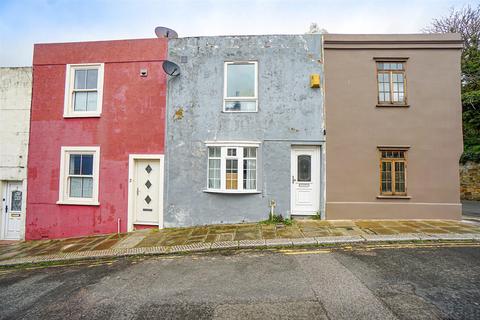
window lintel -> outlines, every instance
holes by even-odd
[[[377,62],[405,62],[410,58],[406,57],[373,57],[373,61],[374,60]]]
[[[408,145],[397,145],[399,146],[393,145],[381,145],[376,148],[380,151],[406,151],[410,149],[410,146]]]

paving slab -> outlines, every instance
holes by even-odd
[[[221,233],[216,235],[216,238],[214,238],[214,241],[221,241],[219,242],[228,241],[233,241],[234,239],[235,234],[233,233]]]
[[[163,246],[157,246],[153,247],[149,247],[145,248],[145,254],[162,254],[167,252],[168,248]]]
[[[184,245],[180,245],[172,246],[169,251],[170,252],[187,252],[204,251],[209,250],[211,247],[211,243],[196,243],[194,244]]]
[[[215,249],[234,248],[238,248],[238,241],[221,241],[217,242],[213,242],[211,245],[211,249]]]
[[[437,239],[428,234],[419,233],[419,234],[416,235],[418,236],[420,240],[431,241],[431,240],[435,240]]]
[[[262,240],[256,239],[258,240],[240,240],[239,243],[239,247],[241,248],[245,248],[264,247],[266,244],[266,240]]]
[[[398,233],[391,229],[385,228],[381,227],[383,228],[370,228],[368,229],[372,231],[376,234],[383,235],[389,235]]]
[[[365,239],[359,236],[333,236],[328,237],[319,237],[315,238],[318,242],[318,244],[323,244],[342,243],[348,243],[363,242],[366,240]]]
[[[331,220],[333,221],[329,221],[330,225],[337,228],[341,227],[344,228],[348,227],[352,227],[356,226],[354,221],[350,220]]]
[[[292,246],[293,244],[292,239],[288,239],[279,238],[275,239],[267,239],[266,241],[266,245],[267,247],[276,246]]]
[[[415,234],[396,234],[392,235],[362,235],[363,238],[367,241],[375,242],[376,241],[409,241],[420,240],[419,236]]]
[[[251,232],[241,231],[237,231],[233,240],[239,241],[242,240],[256,240],[260,238],[261,238],[261,234],[259,230]]]
[[[125,249],[134,247],[139,244],[142,240],[144,240],[147,235],[143,232],[142,233],[138,232],[140,233],[133,233],[127,237],[121,240],[112,247],[114,249]]]
[[[434,239],[443,240],[480,240],[480,235],[478,234],[429,234],[430,237]]]
[[[318,241],[313,237],[306,237],[308,238],[304,238],[292,239],[292,242],[294,246],[309,245],[317,245],[318,243]]]

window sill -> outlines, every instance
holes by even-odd
[[[407,196],[393,195],[379,195],[378,194],[377,199],[408,199],[406,200],[411,199],[411,196]]]
[[[223,110],[222,113],[258,113],[258,110],[250,111],[231,111]]]
[[[101,116],[101,114],[64,114],[63,117],[66,118],[100,118]]]
[[[98,206],[101,204],[98,202],[87,202],[71,201],[65,200],[67,201],[61,200],[60,200],[56,202],[56,204],[61,205],[75,205],[92,206]]]
[[[411,106],[408,104],[377,104],[376,107],[385,107],[389,108],[393,107],[393,108],[397,107],[402,108],[407,108]]]
[[[241,190],[243,191],[237,190],[219,190],[205,189],[207,190],[203,190],[203,192],[208,193],[228,194],[259,194],[263,193],[261,191],[253,190]]]

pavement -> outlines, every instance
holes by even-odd
[[[340,243],[384,242],[407,241],[467,240],[480,241],[480,223],[449,220],[336,220],[331,221],[319,220],[295,220],[292,225],[251,223],[224,225],[213,225],[185,228],[155,229],[142,230],[129,233],[104,235],[66,239],[14,242],[0,245],[0,266],[47,262],[135,255],[164,254],[228,249],[302,246],[317,246]]]
[[[419,244],[413,247],[406,244],[396,244],[380,247],[345,248],[337,250],[322,248],[297,249],[243,250],[186,255],[118,258],[99,261],[78,261],[66,266],[21,268],[0,270],[0,319],[243,319],[480,319],[480,244],[451,243],[447,245]]]
[[[480,222],[480,201],[473,201],[463,200],[462,203],[462,207],[463,217],[469,219],[478,219]]]

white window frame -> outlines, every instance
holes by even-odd
[[[261,193],[258,189],[259,152],[260,142],[252,141],[228,142],[220,142],[206,141],[207,153],[207,187],[203,192],[218,193],[242,194],[249,193]],[[248,147],[252,147],[257,149],[256,152],[256,189],[243,189],[243,149]],[[220,177],[221,181],[219,189],[209,188],[208,185],[209,163],[208,159],[210,159],[208,152],[209,152],[208,147],[221,147]],[[237,189],[226,189],[226,159],[238,159],[238,176]],[[227,149],[236,149],[237,156],[227,156]]]
[[[223,112],[230,113],[251,113],[258,112],[258,61],[228,61],[224,63],[224,91],[223,108]],[[227,94],[228,65],[234,65],[237,64],[254,64],[255,74],[254,81],[255,79],[254,92],[254,97],[228,97]],[[255,101],[255,111],[245,111],[241,110],[237,111],[231,110],[226,110],[226,103],[233,101],[252,101]]]
[[[90,205],[99,206],[98,196],[99,180],[100,146],[71,147],[64,147],[61,147],[59,183],[59,199],[56,204],[79,205]],[[84,198],[70,197],[69,192],[68,181],[70,161],[70,154],[93,154],[93,175],[92,198]]]
[[[65,93],[64,102],[64,118],[87,117],[100,117],[102,110],[103,95],[104,73],[104,63],[86,63],[84,64],[67,64],[66,67]],[[96,111],[74,111],[73,104],[74,78],[75,76],[75,69],[98,69],[97,90],[97,107]]]

